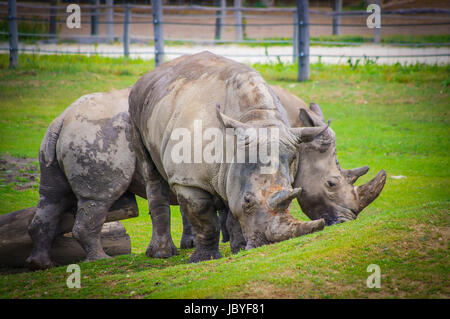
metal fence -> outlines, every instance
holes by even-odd
[[[152,5],[113,4],[114,0],[106,0],[104,5],[80,5],[81,13],[81,24],[90,26],[90,34],[84,34],[77,32],[57,32],[57,26],[64,27],[71,12],[67,12],[67,5],[53,6],[29,3],[17,3],[13,0],[6,2],[0,2],[0,14],[3,21],[8,21],[8,31],[1,31],[0,35],[9,37],[9,48],[1,48],[10,52],[10,66],[17,66],[19,52],[35,52],[53,54],[99,54],[95,50],[79,51],[19,47],[19,39],[24,38],[46,39],[47,42],[58,41],[74,41],[78,43],[96,43],[118,41],[123,42],[123,50],[102,51],[101,55],[122,55],[129,56],[134,54],[154,56],[156,65],[161,64],[166,56],[179,55],[184,52],[173,52],[165,49],[165,45],[175,42],[198,44],[244,44],[265,46],[278,44],[292,47],[292,52],[281,54],[277,53],[276,57],[289,56],[298,64],[298,80],[308,80],[310,57],[367,58],[428,56],[432,57],[450,56],[450,51],[439,52],[389,55],[375,54],[310,54],[310,45],[326,45],[353,46],[362,44],[348,41],[330,41],[310,40],[310,27],[329,28],[332,35],[338,35],[346,28],[363,28],[365,33],[372,33],[374,43],[379,44],[382,40],[381,34],[382,30],[409,28],[447,28],[450,23],[450,10],[442,9],[420,9],[382,10],[383,21],[393,18],[407,23],[383,23],[381,28],[367,29],[366,20],[371,13],[363,10],[355,11],[342,11],[342,0],[336,0],[332,11],[315,10],[309,9],[308,0],[297,0],[294,8],[256,8],[242,7],[241,0],[234,0],[234,7],[226,7],[226,2],[221,0],[218,7],[198,6],[163,6],[161,0],[152,0]],[[247,34],[251,28],[264,28],[289,30],[291,37],[286,36],[257,39]],[[47,24],[48,32],[19,32],[18,23]],[[153,42],[153,50],[144,49],[136,52],[130,51],[130,42],[149,42]],[[390,42],[394,45],[426,47],[433,46],[449,46],[450,43],[424,43]],[[141,35],[129,29],[138,26],[147,26],[148,34]],[[254,57],[261,54],[232,53],[225,54],[230,57],[243,56]],[[196,31],[180,37],[176,31],[183,30],[194,27]],[[214,30],[205,36],[197,36],[203,29]],[[311,22],[309,17],[321,17],[327,21]],[[269,15],[283,17],[270,22]],[[122,36],[116,36],[118,27],[122,27]],[[347,18],[357,19],[356,22],[343,22]],[[266,51],[262,56],[271,56]],[[104,29],[101,35],[99,25]],[[231,36],[230,28],[235,32]],[[407,21],[413,19],[414,23]]]

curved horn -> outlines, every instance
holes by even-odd
[[[302,190],[301,188],[296,188],[291,190],[283,189],[272,194],[267,201],[268,206],[273,210],[277,210],[277,212],[270,214],[270,222],[266,225],[265,236],[269,243],[273,243],[300,236],[322,230],[325,225],[324,219],[315,220],[306,222],[297,220],[287,211],[287,209],[292,200],[300,194]]]
[[[296,128],[292,128],[290,129],[293,134],[298,138],[299,142],[300,143],[305,142],[309,142],[313,141],[315,137],[321,134],[328,129],[331,123],[331,118],[326,126],[310,127]]]
[[[298,196],[301,193],[302,189],[300,188],[296,188],[291,190],[286,190],[284,189],[271,194],[267,200],[267,203],[270,208],[274,210],[284,210],[288,208],[292,200]]]
[[[358,213],[360,212],[377,198],[381,192],[385,184],[386,180],[386,172],[382,169],[374,178],[365,184],[360,186],[356,190],[358,195],[359,203]]]
[[[363,167],[347,170],[342,170],[342,172],[344,176],[350,184],[354,184],[357,180],[359,177],[364,175],[369,171],[369,167],[367,166],[363,166]]]

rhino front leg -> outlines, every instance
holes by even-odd
[[[152,222],[152,235],[151,240],[147,248],[146,253],[147,256],[157,258],[166,258],[177,255],[177,249],[173,242],[171,235],[170,210],[169,191],[168,184],[158,174],[151,180],[147,182],[147,197],[149,205],[149,209]]]
[[[183,211],[181,205],[180,207],[180,211],[182,218],[183,228],[182,239],[181,237],[180,248],[183,249],[187,249],[195,247],[195,238],[196,236],[195,231],[192,225],[187,218],[186,214]]]
[[[196,233],[196,248],[194,252],[189,258],[189,262],[197,262],[214,259],[221,258],[219,250],[220,228],[219,221],[214,202],[213,197],[207,192],[197,188],[181,186],[178,185],[174,187],[182,210],[186,214]]]
[[[243,235],[242,231],[241,226],[237,218],[233,216],[233,215],[228,209],[227,212],[226,227],[229,233],[230,239],[230,244],[231,252],[234,254],[238,253],[241,250],[245,249],[247,243]]]

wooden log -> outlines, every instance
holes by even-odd
[[[28,234],[28,226],[33,218],[36,211],[36,207],[29,208],[17,211],[0,216],[0,264],[10,259],[7,255],[14,254],[18,256],[23,256],[30,253],[32,245],[31,237]],[[126,192],[111,208],[107,215],[105,223],[126,219],[138,216],[138,210],[136,200],[134,194]],[[74,224],[75,219],[74,212],[65,212],[62,216],[61,221],[58,227],[57,234],[60,235],[71,232]],[[72,251],[68,250],[66,254],[71,255]],[[26,254],[21,252],[26,250]],[[17,261],[17,258],[12,259]],[[55,239],[54,245],[57,240]]]
[[[131,254],[131,241],[129,236],[126,232],[126,230],[122,223],[118,221],[104,223],[101,234],[101,240],[103,248],[108,255],[113,256],[127,254]],[[86,256],[85,252],[76,239],[72,238],[72,233],[68,233],[63,235],[58,235],[53,242],[50,254],[53,261],[59,265],[63,265],[67,264],[76,263],[84,260]],[[32,247],[32,240],[22,243],[9,244],[0,248],[0,265],[12,267],[21,267],[25,266],[25,260],[30,255]]]

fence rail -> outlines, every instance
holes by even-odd
[[[292,57],[299,67],[298,80],[306,80],[309,76],[309,57],[317,56],[308,52],[310,44],[355,46],[362,44],[348,41],[309,41],[309,27],[332,27],[332,34],[339,34],[342,27],[363,27],[365,20],[372,13],[363,10],[351,11],[342,11],[342,0],[335,0],[332,11],[317,10],[309,9],[308,0],[296,0],[296,7],[288,8],[259,8],[243,7],[240,0],[236,1],[234,7],[221,6],[217,7],[192,5],[184,6],[162,6],[161,0],[153,0],[151,5],[113,4],[112,0],[103,5],[80,5],[83,18],[89,15],[89,19],[82,19],[81,24],[91,24],[91,35],[56,34],[56,27],[50,28],[50,32],[42,33],[18,32],[18,23],[22,21],[26,22],[62,24],[67,22],[59,17],[67,18],[66,5],[55,6],[29,3],[18,3],[14,0],[0,2],[0,20],[8,20],[8,32],[0,31],[0,35],[7,35],[9,39],[10,67],[18,66],[18,52],[30,52],[30,49],[19,48],[19,39],[23,37],[85,41],[93,41],[97,42],[119,40],[123,42],[123,51],[102,52],[101,54],[121,54],[128,56],[136,52],[130,52],[130,42],[154,41],[154,50],[137,52],[139,54],[150,54],[155,56],[156,65],[162,63],[165,55],[180,54],[172,52],[165,52],[164,43],[168,41],[182,41],[186,43],[207,44],[292,44],[293,50]],[[450,25],[450,9],[422,8],[420,9],[403,9],[382,11],[383,19],[396,18],[418,20],[427,22],[383,23],[382,28],[429,27]],[[185,26],[214,27],[216,31],[213,39],[196,39],[192,36],[188,39],[164,37],[164,26]],[[292,39],[266,39],[256,40],[246,38],[243,34],[246,28],[264,28],[292,27],[293,33]],[[273,13],[290,16],[293,22],[247,22],[250,20],[265,17],[269,13]],[[153,36],[131,36],[130,25],[153,25]],[[395,45],[423,47],[434,46],[450,46],[448,42],[418,43],[390,42]],[[235,40],[223,40],[221,29],[230,27],[236,28]],[[450,56],[450,54],[441,53],[429,54],[422,53],[406,55],[385,55],[385,57],[442,56]],[[96,52],[81,52],[50,50],[37,50],[42,53],[97,54]],[[310,15],[332,18],[330,23],[310,22]],[[343,23],[341,18],[360,17],[363,23]],[[120,38],[114,35],[114,25],[123,25],[123,34]],[[380,29],[374,28],[374,43],[380,43]],[[98,25],[107,25],[106,35],[98,35]],[[177,21],[181,12],[184,18],[193,18],[197,21]],[[215,22],[199,21],[197,19],[210,19],[215,18]],[[363,55],[367,57],[383,57],[383,55]],[[253,54],[241,54],[238,56],[260,56]],[[346,55],[345,57],[362,57],[355,55]],[[328,57],[340,57],[330,53]],[[287,54],[276,54],[276,56],[287,56]],[[234,22],[224,21],[234,18]],[[227,54],[231,57],[237,54]],[[0,48],[3,52],[6,48]]]

